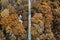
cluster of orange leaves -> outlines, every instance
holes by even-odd
[[[7,32],[10,28],[11,29],[10,31],[10,33],[12,29],[12,33],[17,34],[20,32],[23,33],[25,32],[23,25],[20,23],[19,24],[18,15],[16,14],[11,14],[10,16],[1,18],[1,23],[0,24],[4,25],[3,26],[3,30],[4,28],[8,29]]]

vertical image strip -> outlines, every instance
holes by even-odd
[[[28,12],[29,10],[28,15],[28,40],[31,40],[31,2],[32,1],[28,0],[28,5],[29,3],[28,8]]]
[[[60,10],[59,12],[60,8],[60,1],[58,0],[32,0],[31,3],[32,1],[31,6],[31,40],[60,40],[60,30],[59,32],[60,28]]]
[[[0,0],[0,40],[28,40],[28,0]]]

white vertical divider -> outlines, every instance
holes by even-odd
[[[28,11],[29,9],[28,16],[28,40],[31,40],[31,0],[28,0]]]

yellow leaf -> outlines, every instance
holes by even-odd
[[[17,0],[17,2],[19,5],[22,1],[23,0]]]
[[[9,15],[9,10],[8,9],[4,9],[1,13],[1,16],[4,17],[8,17]]]

